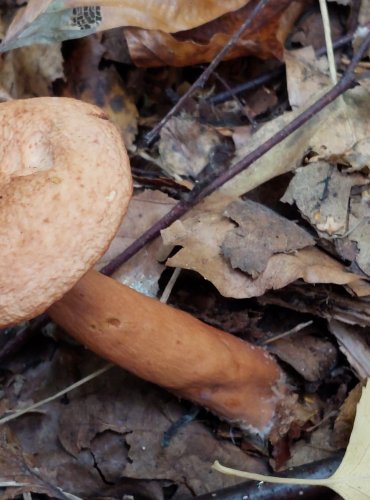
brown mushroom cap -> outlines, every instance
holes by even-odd
[[[0,275],[0,328],[35,316],[45,310],[73,286],[94,264],[107,248],[117,229],[125,212],[131,195],[132,185],[128,158],[119,133],[99,108],[72,99],[47,97],[16,101],[0,104]]]

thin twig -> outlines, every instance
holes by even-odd
[[[51,396],[29,406],[28,407],[16,410],[11,410],[11,414],[4,417],[0,418],[0,426],[10,421],[15,419],[24,414],[32,412],[38,408],[54,400],[59,398],[65,394],[75,389],[106,372],[114,366],[114,365],[110,363],[105,365],[100,369],[94,372],[74,383],[66,387],[62,390],[56,393]]]
[[[299,324],[289,330],[282,333],[274,336],[262,342],[262,345],[266,345],[274,342],[278,340],[286,337],[293,334],[293,333],[297,333],[301,331],[312,324],[314,320],[310,320],[310,321],[302,323]]]
[[[145,139],[146,144],[149,145],[154,141],[162,128],[168,121],[172,117],[182,108],[184,104],[194,92],[197,88],[202,88],[215,69],[235,44],[244,31],[251,26],[256,17],[269,1],[267,0],[260,0],[251,13],[236,32],[234,33],[206,69],[202,73],[164,118],[148,133]]]
[[[234,177],[246,169],[270,150],[289,136],[346,91],[355,86],[356,82],[354,74],[354,70],[359,62],[366,52],[370,44],[370,32],[364,40],[352,60],[345,73],[336,85],[309,107],[269,139],[248,154],[228,170],[224,172],[216,178],[212,179],[201,191],[194,194],[192,190],[186,198],[180,201],[166,214],[125,249],[122,253],[117,256],[100,271],[104,274],[110,275],[140,250],[149,242],[159,236],[160,232],[182,216],[207,196],[214,192]]]
[[[330,74],[331,79],[334,86],[337,82],[337,74],[334,55],[333,45],[332,41],[331,32],[330,20],[326,0],[319,0],[320,6],[321,15],[323,23],[325,40],[326,47]]]

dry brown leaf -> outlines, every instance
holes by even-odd
[[[164,171],[175,178],[179,176],[190,176],[195,178],[204,167],[209,163],[216,146],[221,142],[222,136],[213,127],[201,124],[200,122],[191,116],[181,115],[168,121],[161,131],[159,144],[160,164]]]
[[[237,268],[245,272],[254,278],[264,271],[271,256],[280,253],[289,253],[308,246],[312,246],[316,243],[309,233],[293,222],[279,215],[272,210],[260,204],[250,200],[239,200],[228,206],[224,214],[238,225],[228,233],[222,243],[222,253],[230,262],[233,268]]]
[[[166,32],[175,32],[190,29],[208,22],[228,12],[234,11],[246,4],[249,0],[230,0],[226,3],[222,0],[206,0],[194,1],[189,4],[189,0],[101,0],[98,6],[91,6],[91,0],[65,0],[61,2],[54,0],[30,0],[27,6],[19,11],[12,23],[0,48],[3,51],[34,43],[60,41],[84,36],[100,31],[122,26],[134,26],[151,30],[157,29]]]
[[[62,85],[59,94],[65,97],[73,97],[98,106],[105,111],[110,120],[117,126],[121,133],[127,149],[131,148],[137,133],[138,112],[133,99],[126,92],[123,82],[115,68],[111,66],[100,69],[99,66],[105,50],[97,36],[86,38],[75,43],[64,63],[66,82]]]
[[[147,190],[134,196],[130,201],[128,211],[125,216],[124,220],[117,233],[108,250],[100,260],[97,267],[101,268],[121,252],[155,222],[171,210],[176,201],[160,191]],[[126,263],[117,270],[113,275],[115,279],[135,289],[140,292],[153,297],[157,295],[158,289],[158,281],[164,269],[164,265],[160,264],[157,259],[157,255],[161,247],[161,243],[158,239],[146,246]]]
[[[328,69],[326,58],[316,59],[313,48],[310,46],[294,51],[285,51],[284,57],[286,68],[287,86],[289,101],[293,109],[302,106],[311,98],[319,93],[330,84],[330,79],[327,73]]]
[[[359,382],[350,392],[344,402],[335,421],[333,432],[331,439],[332,444],[339,448],[344,448],[348,445],[356,414],[356,409],[361,397],[362,390],[365,382]]]
[[[293,467],[297,467],[314,462],[316,462],[331,457],[336,450],[334,450],[331,444],[332,426],[330,421],[325,422],[321,422],[318,428],[310,433],[305,439],[300,439],[292,443],[290,447],[290,452],[291,458],[288,459],[284,465],[284,471]]]
[[[0,87],[6,91],[14,99],[52,95],[52,82],[60,78],[64,78],[63,65],[63,58],[61,52],[61,44],[59,43],[47,46],[41,45],[35,45],[31,47],[24,47],[4,55],[0,60]]]
[[[360,175],[346,175],[341,173],[336,167],[327,162],[321,161],[322,162],[311,163],[306,166],[297,169],[295,175],[281,201],[286,202],[291,204],[295,203],[304,217],[318,230],[321,236],[325,233],[330,236],[337,235],[343,236],[349,229],[348,224],[348,210],[352,186],[366,184],[366,180]]]
[[[282,360],[291,366],[307,381],[314,382],[323,380],[330,370],[335,366],[337,359],[337,353],[335,348],[330,341],[309,335],[303,334],[297,334],[286,338],[278,339],[269,345],[269,351],[275,354]]]
[[[340,465],[334,474],[326,479],[309,480],[305,479],[291,479],[266,476],[237,471],[221,466],[217,461],[213,466],[214,469],[224,473],[258,481],[266,481],[276,483],[297,484],[329,487],[346,500],[367,500],[370,496],[370,474],[369,470],[370,452],[370,436],[368,430],[368,424],[370,416],[370,385],[368,380],[367,385],[363,388],[361,400],[358,405],[354,425],[348,446],[344,457]]]
[[[126,28],[124,32],[132,60],[136,65],[146,67],[167,65],[172,66],[183,66],[211,61],[228,41],[230,37],[241,25],[250,14],[257,3],[253,1],[243,8],[235,12],[230,9],[230,13],[197,28],[175,34],[176,30],[170,32],[146,30],[135,28]],[[283,59],[283,42],[288,31],[300,13],[303,4],[299,2],[292,2],[285,0],[271,0],[257,16],[251,27],[245,30],[239,39],[226,56],[227,59],[249,55],[255,55],[261,58],[273,57]]]
[[[4,500],[29,492],[44,494],[57,499],[65,499],[66,497],[61,490],[49,483],[48,478],[44,478],[33,462],[32,457],[23,452],[15,436],[7,429],[2,429],[0,433],[0,466],[1,482],[15,482],[14,486],[0,493],[0,498]]]
[[[365,163],[365,154],[358,154],[354,174],[347,171],[339,171],[337,167],[324,161],[310,164],[305,167],[297,169],[295,175],[282,199],[282,200],[291,204],[295,203],[305,218],[309,220],[323,238],[334,239],[338,251],[343,258],[357,263],[363,272],[370,276],[370,219],[368,213],[368,190],[364,189],[356,194],[351,193],[352,187],[369,185],[369,178],[356,172],[359,166]],[[366,140],[362,144],[370,145],[370,141]]]
[[[208,211],[209,212],[199,211],[184,221],[177,221],[169,228],[161,232],[164,244],[184,247],[167,260],[166,264],[172,267],[179,267],[196,271],[215,286],[224,297],[245,298],[263,295],[266,290],[281,288],[294,281],[301,278],[310,283],[324,283],[347,284],[357,283],[361,280],[357,275],[347,272],[341,264],[316,248],[301,249],[294,254],[280,254],[274,255],[270,258],[264,271],[257,279],[253,280],[244,273],[233,269],[221,255],[221,246],[227,234],[234,227],[224,216]]]
[[[340,349],[346,357],[350,365],[357,375],[360,380],[370,376],[370,350],[369,343],[370,337],[368,328],[364,329],[358,326],[353,326],[333,319],[328,322],[329,329],[338,341],[339,347]]]
[[[343,99],[336,101],[319,113],[305,125],[279,144],[248,168],[206,199],[173,228],[162,231],[162,236],[167,244],[180,245],[184,248],[168,261],[168,265],[192,269],[200,273],[214,284],[223,295],[237,298],[262,295],[266,289],[281,287],[300,277],[311,283],[318,282],[344,284],[349,284],[354,292],[360,296],[369,295],[369,285],[354,275],[345,271],[342,265],[317,250],[310,257],[305,250],[296,256],[276,256],[271,258],[265,272],[254,282],[245,282],[246,278],[242,273],[234,271],[220,257],[219,247],[229,227],[226,223],[223,214],[226,207],[238,197],[277,176],[300,167],[304,153],[310,151],[318,156],[329,157],[334,154],[343,153],[360,140],[370,136],[370,100],[368,92],[358,87],[346,93]],[[266,140],[292,120],[299,113],[295,111],[286,114],[267,124],[253,135],[246,138],[245,145],[237,152],[236,162]]]

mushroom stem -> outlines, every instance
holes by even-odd
[[[274,359],[261,348],[256,347],[230,334],[212,327],[181,311],[147,297],[95,271],[89,271],[64,297],[49,308],[51,318],[79,341],[96,353],[142,378],[159,385],[181,397],[202,405],[221,417],[255,431],[261,435],[266,435],[273,424],[276,407],[285,388],[281,371]]]

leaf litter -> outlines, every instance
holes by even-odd
[[[369,96],[365,86],[353,89],[315,116],[311,121],[163,232],[162,238],[149,245],[118,271],[114,277],[154,297],[161,288],[166,265],[197,272],[220,302],[236,317],[240,307],[244,318],[236,329],[242,338],[274,336],[294,330],[294,324],[314,319],[314,327],[273,341],[267,346],[289,367],[292,383],[301,388],[304,404],[286,438],[275,438],[271,459],[276,468],[318,460],[346,445],[354,416],[355,396],[345,398],[357,381],[368,377],[369,271],[368,207],[369,203]],[[115,369],[87,385],[4,426],[0,446],[2,479],[20,484],[5,490],[3,498],[29,491],[55,497],[106,495],[116,499],[129,494],[161,499],[172,488],[171,498],[183,498],[222,488],[239,482],[208,470],[215,456],[231,466],[266,474],[267,452],[244,436],[235,444],[232,427],[227,431],[228,441],[218,426],[205,414],[206,427],[199,418],[178,430],[167,449],[162,447],[163,434],[190,409],[166,393]],[[0,86],[4,99],[58,93],[101,105],[118,127],[132,153],[133,170],[142,168],[144,155],[136,154],[138,127],[154,122],[163,112],[163,94],[157,105],[149,90],[175,89],[172,96],[175,100],[188,84],[186,71],[158,67],[154,73],[124,69],[111,61],[99,35],[71,42],[67,52],[61,52],[60,45],[26,47],[3,55]],[[229,57],[240,57],[252,52],[262,58],[277,56],[286,63],[288,95],[292,109],[261,126],[214,123],[215,114],[206,97],[221,85],[218,79],[189,105],[188,113],[172,118],[162,130],[159,148],[146,149],[169,178],[191,185],[210,163],[220,144],[234,142],[234,163],[285,125],[329,87],[326,58],[317,59],[309,46],[297,51],[283,50],[283,43],[303,5],[288,12],[282,2],[271,2],[271,24],[267,21],[254,40],[248,31]],[[227,39],[225,31],[233,32],[252,2],[203,2],[198,3],[187,19],[173,16],[162,4],[151,2],[143,18],[140,1],[100,6],[104,21],[89,28],[83,35],[115,26],[138,26],[115,31],[121,46],[128,44],[128,55],[138,66],[188,65],[211,60]],[[4,365],[4,397],[1,403],[2,411],[34,403],[99,367],[99,360],[64,341],[59,332],[51,331],[48,356],[24,352]],[[138,190],[120,230],[100,265],[105,264],[173,206],[180,193],[162,182],[162,189]],[[72,34],[63,23],[73,15],[71,2],[54,11],[54,2],[37,3],[30,1],[6,36],[2,49],[33,43],[41,35],[69,39]],[[187,293],[187,306],[211,322],[223,314],[213,310],[217,302],[195,302],[195,293]],[[243,60],[223,64],[220,77],[237,84],[243,70]],[[240,101],[246,114],[252,109],[253,120],[271,107],[255,107],[252,96],[245,93]],[[357,448],[366,445],[366,423],[356,423],[352,436]],[[173,302],[181,305],[181,286],[194,275],[188,271],[175,287]],[[273,104],[281,99],[281,82],[266,88]],[[362,467],[350,443],[348,457],[357,470]],[[143,97],[127,89],[129,80],[139,82]],[[275,197],[281,177],[286,191],[280,203]],[[36,30],[30,39],[24,29],[29,21]],[[235,109],[229,116],[243,116],[239,104],[232,103]],[[228,106],[216,110],[223,121]],[[348,497],[348,485],[335,491]],[[364,401],[358,411],[358,421],[366,410]],[[346,462],[336,474],[348,475]],[[362,484],[355,484],[355,495],[361,495]],[[345,366],[339,355],[340,350],[348,358]],[[54,65],[46,64],[46,56],[54,58]],[[336,31],[340,24],[334,13]],[[128,230],[126,220],[134,222]]]

